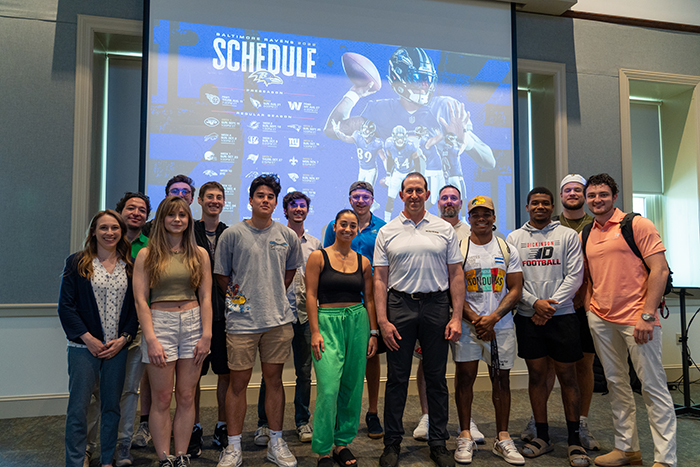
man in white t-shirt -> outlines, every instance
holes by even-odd
[[[521,298],[523,282],[522,270],[517,250],[509,247],[502,239],[493,235],[495,212],[493,201],[488,196],[476,196],[468,202],[468,220],[471,226],[471,236],[460,243],[460,248],[464,257],[463,266],[466,288],[462,322],[462,338],[451,346],[456,367],[455,396],[461,430],[454,459],[460,463],[470,463],[475,445],[470,429],[471,408],[473,399],[473,385],[477,377],[479,360],[483,360],[489,365],[498,434],[494,441],[492,452],[514,465],[524,465],[524,459],[517,450],[508,432],[510,405],[509,373],[514,364],[515,354],[515,333],[511,311]]]

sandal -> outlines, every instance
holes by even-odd
[[[332,455],[334,460],[341,466],[357,466],[357,459],[347,447],[343,447],[339,452],[333,451]],[[350,462],[354,460],[356,462]]]
[[[534,458],[550,452],[555,448],[551,442],[546,442],[540,438],[536,438],[531,441],[523,446],[522,451],[522,455],[529,458]]]
[[[320,457],[317,463],[317,467],[333,467],[334,465],[334,460],[330,457]]]
[[[571,467],[584,467],[590,465],[590,458],[586,455],[586,451],[580,446],[576,445],[570,445],[568,448],[568,459]]]

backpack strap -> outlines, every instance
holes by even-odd
[[[588,224],[582,229],[582,251],[585,258],[586,255],[586,244],[592,228],[593,224],[593,222],[592,222]]]
[[[470,241],[470,237],[466,237],[460,241],[460,251],[463,257],[462,270],[466,264],[467,259],[468,255]]]
[[[650,270],[643,258],[641,253],[639,249],[636,244],[634,237],[633,225],[633,221],[634,217],[641,215],[640,214],[632,212],[625,215],[620,223],[620,227],[621,233],[624,239],[629,247],[636,256],[641,260],[645,267],[648,273]]]
[[[501,252],[504,257],[506,271],[508,267],[511,255],[511,251],[509,246],[501,237],[495,236],[497,240],[498,245]],[[460,251],[463,257],[462,270],[466,264],[469,248],[470,238],[468,237],[460,241]]]
[[[497,236],[496,236],[498,243],[500,249],[505,261],[505,267],[506,271],[507,271],[509,264],[511,253],[509,245],[501,238]]]

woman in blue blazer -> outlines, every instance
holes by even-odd
[[[111,210],[105,210],[96,214],[91,222],[83,250],[67,258],[62,278],[59,299],[58,314],[68,341],[67,353],[69,382],[69,399],[66,417],[65,443],[66,467],[82,467],[85,457],[87,438],[87,412],[91,395],[98,381],[101,407],[100,445],[102,466],[111,466],[116,444],[120,410],[119,402],[123,388],[128,344],[136,334],[138,323],[135,309],[131,278],[133,267],[130,256],[130,246],[126,236],[126,227],[119,214]]]

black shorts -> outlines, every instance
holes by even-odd
[[[212,325],[212,337],[210,349],[210,353],[203,362],[201,373],[202,377],[208,373],[210,363],[214,373],[218,375],[225,375],[230,373],[227,358],[226,333],[226,321],[214,321]]]
[[[576,309],[576,314],[579,320],[581,349],[585,353],[595,353],[595,349],[587,318],[586,312],[584,307]]]
[[[551,317],[544,325],[536,325],[531,318],[516,314],[514,318],[518,348],[518,357],[525,359],[536,359],[549,356],[555,361],[563,363],[573,363],[583,358],[580,341],[579,318],[574,314]]]

